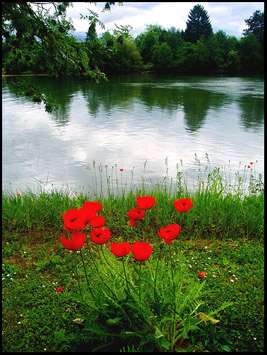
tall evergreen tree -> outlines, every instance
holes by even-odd
[[[193,7],[188,16],[188,20],[186,23],[186,28],[184,32],[183,33],[184,40],[192,43],[196,43],[200,38],[203,34],[206,38],[207,37],[213,32],[208,13],[207,12],[202,5],[198,4]]]

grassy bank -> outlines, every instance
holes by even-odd
[[[175,285],[181,285],[181,303],[189,302],[191,296],[186,290],[196,290],[203,286],[197,315],[212,315],[196,328],[184,321],[183,328],[190,331],[184,332],[174,351],[264,351],[263,279],[264,247],[264,191],[251,188],[249,195],[224,193],[217,183],[197,190],[192,194],[180,187],[173,192],[163,187],[147,191],[143,188],[129,193],[97,198],[79,193],[70,195],[67,191],[59,191],[34,193],[8,194],[2,195],[2,218],[3,238],[2,259],[3,313],[2,334],[3,350],[8,352],[45,351],[150,351],[167,350],[165,335],[170,329],[162,327],[169,315],[165,310],[168,306],[168,284],[172,293],[170,269],[174,270]],[[111,242],[127,241],[133,243],[140,240],[150,243],[154,248],[150,259],[142,265],[143,275],[142,281],[143,313],[147,312],[146,304],[152,302],[149,290],[149,276],[158,267],[158,292],[163,298],[155,307],[154,311],[163,316],[162,322],[155,318],[162,334],[154,334],[136,309],[124,298],[128,291],[114,275],[114,267],[118,268],[118,274],[123,274],[122,263],[111,254],[109,248]],[[60,242],[63,226],[62,216],[68,209],[79,208],[88,200],[97,200],[104,206],[100,213],[106,220],[105,225],[112,233],[109,241],[103,247],[89,242],[79,252],[65,250]],[[156,203],[134,227],[129,227],[128,211],[136,206],[136,197],[146,195],[155,196]],[[181,232],[170,247],[158,235],[159,229],[170,224],[181,224]],[[92,260],[96,261],[104,279],[120,301],[115,307],[107,297],[96,274]],[[90,271],[91,285],[100,302],[94,302],[82,284],[86,283],[87,276],[83,270],[83,262],[80,257],[81,252]],[[175,210],[173,201],[190,196],[194,206],[184,215]],[[139,269],[131,256],[126,256],[127,272],[134,282]],[[226,302],[232,303],[213,316],[212,311],[221,307]],[[88,301],[86,305],[78,295],[80,288]],[[205,280],[198,277],[199,272],[206,272]],[[181,308],[181,317],[185,317],[187,310]],[[56,293],[57,287],[62,287],[62,293]],[[128,311],[120,307],[123,303]],[[193,298],[192,303],[199,301]]]

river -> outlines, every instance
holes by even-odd
[[[28,189],[32,191],[42,188],[48,191],[67,188],[95,192],[105,184],[113,187],[131,186],[141,181],[147,185],[163,179],[176,183],[177,172],[181,172],[191,190],[200,174],[206,174],[216,167],[232,180],[238,173],[247,174],[264,174],[264,79],[245,77],[188,77],[148,74],[114,76],[107,82],[97,84],[78,78],[28,77],[2,77],[2,188],[4,192],[20,193]],[[45,111],[44,104],[33,103],[25,96],[17,93],[16,83],[37,85],[42,93],[53,100],[59,106],[51,113]]]

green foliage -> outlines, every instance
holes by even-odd
[[[240,39],[240,47],[239,52],[240,58],[241,72],[244,73],[256,74],[260,74],[263,72],[263,68],[264,64],[263,61],[263,57],[261,54],[261,46],[255,35],[252,33]]]
[[[263,47],[264,50],[264,12],[259,11],[261,10],[256,10],[253,14],[249,19],[244,20],[248,28],[243,31],[243,34],[246,36],[252,33],[253,34],[255,35],[257,39]]]
[[[88,20],[88,29],[85,42],[78,41],[73,35],[74,27],[71,20],[66,20],[66,9],[72,4],[67,2],[61,3],[50,3],[53,10],[49,12],[44,3],[13,3],[3,2],[2,39],[2,73],[7,74],[24,74],[28,73],[49,74],[56,76],[81,76],[94,81],[107,80],[106,74],[137,72],[147,70],[153,70],[157,72],[174,72],[178,74],[188,74],[205,75],[219,73],[263,75],[263,58],[264,48],[263,33],[264,13],[257,11],[245,21],[249,28],[244,31],[244,37],[238,40],[220,30],[214,35],[206,10],[200,5],[196,5],[189,13],[186,30],[181,32],[173,27],[166,29],[158,25],[147,25],[146,30],[134,39],[130,33],[132,29],[131,25],[123,26],[116,25],[113,34],[106,32],[98,37],[96,31],[97,25],[104,29],[104,25],[99,19],[99,15],[90,9],[88,15],[81,14],[81,18]],[[104,4],[104,10],[109,10],[114,2]],[[47,102],[48,111],[53,109],[53,103]]]
[[[172,51],[169,45],[165,42],[160,45],[155,45],[154,48],[153,55],[152,59],[154,64],[154,68],[159,71],[167,71],[172,67],[173,63],[173,56]]]

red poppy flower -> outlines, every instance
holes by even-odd
[[[95,228],[97,229],[93,229],[90,234],[91,236],[91,240],[96,244],[102,244],[106,243],[109,239],[111,234],[111,231],[107,228]]]
[[[206,273],[204,272],[200,272],[198,275],[199,278],[202,278],[206,276]]]
[[[135,259],[139,261],[143,261],[147,260],[150,256],[152,252],[153,248],[149,243],[143,242],[136,242],[131,246],[131,250],[133,255]]]
[[[70,209],[63,215],[64,225],[64,227],[66,230],[71,232],[80,230],[84,228],[86,228],[85,221],[86,223],[86,214],[84,210],[80,209]]]
[[[89,221],[90,225],[92,228],[96,228],[103,227],[105,224],[105,218],[102,216],[95,216],[97,217]]]
[[[160,237],[164,239],[167,244],[171,244],[170,241],[174,240],[179,234],[181,226],[180,226],[176,224],[172,224],[165,227],[166,228],[161,228],[159,232],[158,233]]]
[[[120,169],[120,171],[123,171],[123,169]]]
[[[253,163],[254,162],[250,162],[251,166]]]
[[[63,287],[58,287],[56,291],[57,293],[61,293],[63,289],[61,288]]]
[[[137,197],[136,199],[138,207],[139,207],[144,210],[152,208],[155,205],[156,201],[154,197],[150,196],[144,196],[142,197]]]
[[[252,166],[248,165],[248,169],[249,168]]]
[[[94,208],[87,207],[83,207],[79,209],[84,212],[86,215],[86,221],[85,221],[86,223],[89,222],[97,217],[96,213],[97,213]]]
[[[18,192],[17,196],[21,196],[20,192],[19,194]]]
[[[144,218],[145,214],[145,213],[140,207],[136,207],[133,209],[128,211],[127,215],[130,219],[139,220],[143,218]]]
[[[72,250],[77,250],[81,248],[84,244],[86,237],[84,233],[77,232],[73,232],[71,238],[72,239],[67,239],[62,233],[62,237],[61,242],[63,246],[67,249]]]
[[[127,242],[122,242],[121,244],[117,243],[111,243],[111,251],[115,256],[120,257],[126,256],[131,250],[130,244]]]
[[[181,213],[189,211],[193,205],[193,204],[190,198],[185,198],[178,200],[174,201],[174,205],[177,211]]]
[[[88,201],[84,203],[82,208],[90,209],[92,208],[96,211],[94,212],[98,212],[103,208],[102,204],[99,203],[99,201]]]

